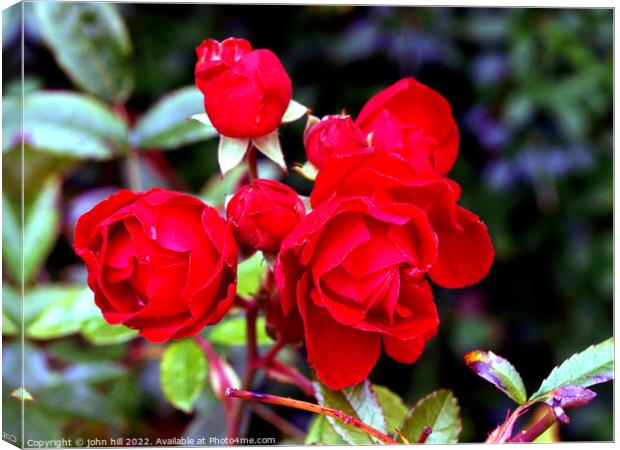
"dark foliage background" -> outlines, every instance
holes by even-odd
[[[442,325],[418,363],[405,367],[383,357],[370,380],[390,387],[411,404],[435,388],[445,387],[455,390],[464,417],[462,441],[482,441],[513,405],[506,397],[470,372],[462,362],[464,352],[478,348],[489,349],[509,359],[520,370],[529,392],[535,390],[552,367],[573,353],[613,335],[612,207],[613,203],[612,57],[613,23],[612,10],[581,10],[318,6],[242,6],[121,4],[121,10],[132,38],[136,84],[127,106],[131,114],[142,112],[169,91],[193,83],[194,47],[205,38],[245,37],[256,47],[270,48],[281,58],[293,82],[294,98],[323,116],[345,110],[355,116],[368,97],[402,77],[413,76],[442,93],[450,101],[461,132],[460,154],[451,176],[463,186],[463,205],[481,216],[488,225],[498,256],[488,278],[474,287],[458,290],[434,289]],[[60,406],[31,413],[29,426],[42,436],[74,435],[179,436],[218,427],[214,399],[201,400],[203,411],[190,416],[174,410],[163,398],[158,385],[157,358],[138,365],[96,390],[81,389],[79,379],[72,388],[49,389],[40,403]],[[151,168],[149,183],[197,193],[216,172],[216,140],[212,140],[169,152],[143,152],[141,162]],[[27,349],[33,383],[44,385],[59,367],[71,362],[121,360],[129,343],[90,349],[77,337],[30,343]],[[571,414],[572,423],[561,428],[561,440],[612,440],[612,384],[595,387],[599,396],[588,406]],[[65,173],[63,181],[63,215],[70,215],[71,200],[79,193],[99,187],[122,187],[128,183],[120,161],[88,162]],[[27,84],[30,88],[75,89],[39,38],[37,28],[27,21],[25,44]],[[70,230],[65,230],[53,249],[39,280],[80,279],[79,262],[70,249]],[[301,139],[302,122],[282,127],[283,146],[288,163],[305,161]],[[4,62],[9,68],[19,63],[18,38],[4,37]],[[251,436],[274,436],[277,432],[257,417],[249,424]],[[18,350],[15,339],[4,338],[4,370],[9,370]],[[306,195],[311,185],[292,172],[285,181]],[[292,420],[305,427],[309,416],[282,410]],[[5,417],[17,408],[4,394]],[[18,79],[3,71],[5,90]],[[272,391],[296,395],[294,391],[263,385]]]

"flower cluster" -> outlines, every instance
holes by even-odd
[[[427,341],[436,334],[439,320],[429,280],[447,289],[472,285],[487,275],[494,258],[494,250],[486,227],[475,214],[458,205],[461,187],[447,176],[458,155],[459,133],[448,102],[435,91],[411,78],[405,78],[370,98],[355,120],[347,115],[310,116],[303,139],[309,163],[318,170],[310,199],[311,211],[307,212],[297,192],[276,180],[254,179],[236,191],[226,206],[226,221],[215,209],[186,194],[155,190],[139,193],[120,191],[81,217],[75,232],[75,249],[88,266],[88,282],[107,321],[139,329],[148,340],[159,341],[192,335],[221,319],[231,306],[235,295],[238,252],[243,258],[259,250],[276,263],[266,280],[275,292],[264,306],[270,333],[283,341],[305,340],[309,363],[321,381],[334,390],[357,384],[368,376],[383,350],[394,360],[410,364],[419,358]],[[197,48],[196,85],[204,95],[205,112],[210,123],[226,139],[237,139],[242,145],[241,159],[255,145],[273,160],[273,135],[293,104],[291,82],[278,58],[268,50],[255,50],[243,39],[229,38],[222,42],[207,39]]]
[[[447,101],[436,92],[409,77],[380,92],[368,101],[355,121],[348,116],[327,116],[306,130],[305,141],[308,159],[319,168],[310,200],[313,209],[284,240],[275,269],[284,313],[302,315],[309,363],[328,387],[338,389],[358,383],[367,377],[383,349],[391,358],[403,363],[412,363],[421,355],[426,341],[436,333],[439,321],[428,278],[440,286],[454,288],[470,285],[485,277],[494,259],[494,250],[486,227],[476,215],[457,205],[460,195],[460,185],[444,176],[452,167],[458,151],[458,131]]]

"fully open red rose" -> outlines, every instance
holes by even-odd
[[[333,154],[344,154],[354,152],[367,147],[366,136],[362,132],[354,123],[349,115],[329,115],[322,118],[321,121],[309,128],[304,135],[304,143],[308,160],[318,169],[322,168],[325,160]]]
[[[284,238],[297,224],[305,214],[305,207],[295,191],[289,187],[279,182],[266,179],[255,179],[249,184],[243,187],[232,197],[227,206],[227,218],[233,228],[234,236],[242,247],[249,252],[260,250],[266,253],[277,253]]]
[[[263,136],[275,130],[279,125],[292,97],[292,83],[281,63],[274,53],[266,49],[253,50],[249,42],[243,39],[229,38],[220,43],[212,39],[207,39],[196,49],[198,57],[195,69],[196,85],[204,95],[205,110],[214,127],[224,136],[235,138],[242,138]]]
[[[218,322],[231,306],[236,290],[237,247],[230,228],[215,210],[190,195],[157,189],[137,193],[127,190],[122,190],[103,201],[80,217],[76,225],[74,246],[76,253],[85,261],[88,271],[88,284],[95,294],[95,301],[106,321],[112,324],[123,324],[139,331],[147,340],[155,342],[186,337],[200,332],[205,326]]]
[[[437,254],[437,238],[424,211],[413,205],[391,202],[376,202],[366,196],[333,198],[320,204],[300,222],[284,241],[275,266],[275,274],[281,297],[282,312],[287,315],[297,307],[302,316],[309,364],[314,368],[320,380],[333,390],[356,384],[366,378],[378,359],[382,345],[389,356],[400,362],[411,363],[419,357],[426,341],[435,333],[439,322],[431,291],[423,275],[435,262]]]
[[[457,204],[460,194],[460,188],[457,183],[446,178],[417,172],[410,164],[398,155],[369,149],[364,153],[330,158],[317,176],[311,198],[311,204],[315,207],[335,195],[344,196],[361,195],[383,201],[395,201],[414,205],[424,210],[438,238],[438,255],[429,272],[431,279],[439,285],[450,288],[462,287],[476,283],[486,276],[494,259],[494,249],[486,225],[474,214]]]
[[[383,150],[400,154],[419,171],[443,175],[449,172],[453,165],[457,156],[459,141],[458,129],[451,112],[450,106],[446,99],[429,87],[418,82],[412,78],[405,78],[378,93],[367,102],[355,122],[364,133],[372,133],[372,145]]]

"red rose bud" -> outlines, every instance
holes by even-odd
[[[241,188],[228,203],[226,211],[228,220],[232,226],[234,235],[240,245],[249,253],[255,250],[260,250],[268,254],[273,254],[278,252],[281,242],[305,215],[305,207],[295,191],[280,182],[264,179],[255,179],[249,184]]]
[[[391,202],[383,204],[362,196],[342,198],[333,198],[321,204],[306,216],[285,239],[275,265],[275,273],[284,315],[297,309],[303,319],[308,361],[324,384],[336,390],[359,383],[367,377],[377,361],[383,347],[388,355],[399,362],[412,363],[421,355],[426,341],[435,334],[439,322],[430,286],[423,276],[437,258],[437,238],[423,210],[414,206]]]
[[[349,115],[329,115],[322,118],[320,122],[310,127],[304,134],[304,143],[308,160],[319,170],[331,155],[348,154],[367,147],[366,137],[353,121]]]
[[[292,83],[281,63],[274,53],[266,49],[252,50],[251,44],[243,39],[229,38],[221,42],[209,38],[196,48],[198,58],[195,69],[196,85],[204,95],[205,110],[214,127],[224,136],[235,138],[246,138],[262,136],[273,132],[279,125],[292,97]]]
[[[459,141],[458,129],[447,100],[431,88],[418,82],[412,78],[405,78],[375,95],[365,104],[355,123],[367,134],[372,133],[372,146],[393,153],[398,153],[411,163],[420,172],[443,175],[449,172],[457,157]]]
[[[206,326],[217,323],[230,308],[236,291],[237,248],[230,227],[214,208],[208,206],[190,195],[157,189],[135,193],[128,190],[122,190],[99,203],[79,218],[75,231],[74,249],[86,264],[88,271],[88,284],[95,294],[95,302],[102,312],[105,320],[111,324],[122,324],[139,331],[149,341],[158,342],[170,339],[178,339],[198,333]]]

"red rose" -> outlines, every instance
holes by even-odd
[[[305,214],[305,207],[295,191],[280,182],[264,179],[255,179],[249,184],[241,188],[231,199],[226,208],[227,218],[233,229],[234,235],[240,245],[249,252],[260,250],[266,253],[277,253],[284,238],[297,224]]]
[[[355,122],[364,133],[372,133],[372,145],[383,150],[400,154],[419,171],[441,175],[448,173],[454,164],[458,151],[459,139],[458,128],[452,115],[449,103],[437,92],[411,78],[405,78],[378,93],[367,102]]]
[[[376,202],[364,196],[333,198],[320,204],[302,220],[284,241],[275,266],[275,274],[285,316],[297,308],[302,315],[309,364],[314,368],[320,380],[333,390],[356,384],[366,378],[378,359],[382,345],[389,356],[400,362],[411,363],[419,357],[426,341],[435,333],[439,322],[431,291],[423,275],[434,263],[437,253],[437,239],[424,211],[413,205]]]
[[[95,301],[106,321],[112,324],[123,324],[139,331],[149,341],[156,342],[185,337],[198,333],[206,326],[218,322],[230,308],[236,292],[237,247],[230,228],[215,210],[190,195],[157,189],[135,193],[128,190],[122,190],[103,201],[81,216],[76,225],[74,246],[76,253],[85,261],[88,271],[88,284],[95,294]]]
[[[214,127],[224,136],[235,138],[243,138],[263,136],[275,130],[279,125],[292,97],[292,83],[280,61],[271,51],[266,49],[252,50],[251,44],[243,39],[229,38],[220,43],[212,39],[207,39],[197,48],[198,60],[195,67],[196,85],[204,95],[205,110]]]
[[[362,132],[354,123],[349,115],[329,115],[322,118],[321,121],[309,128],[304,134],[304,143],[308,160],[316,167],[320,169],[328,157],[334,154],[344,154],[353,152],[367,147],[366,138]]]
[[[430,278],[439,285],[450,288],[462,287],[476,283],[486,276],[494,259],[494,249],[486,226],[476,215],[457,205],[461,190],[457,183],[444,177],[420,174],[400,156],[370,149],[362,154],[348,155],[330,158],[317,176],[311,198],[311,204],[315,207],[330,198],[335,191],[339,196],[362,195],[377,199],[407,203],[418,207],[424,210],[438,238],[438,255],[429,272]]]

